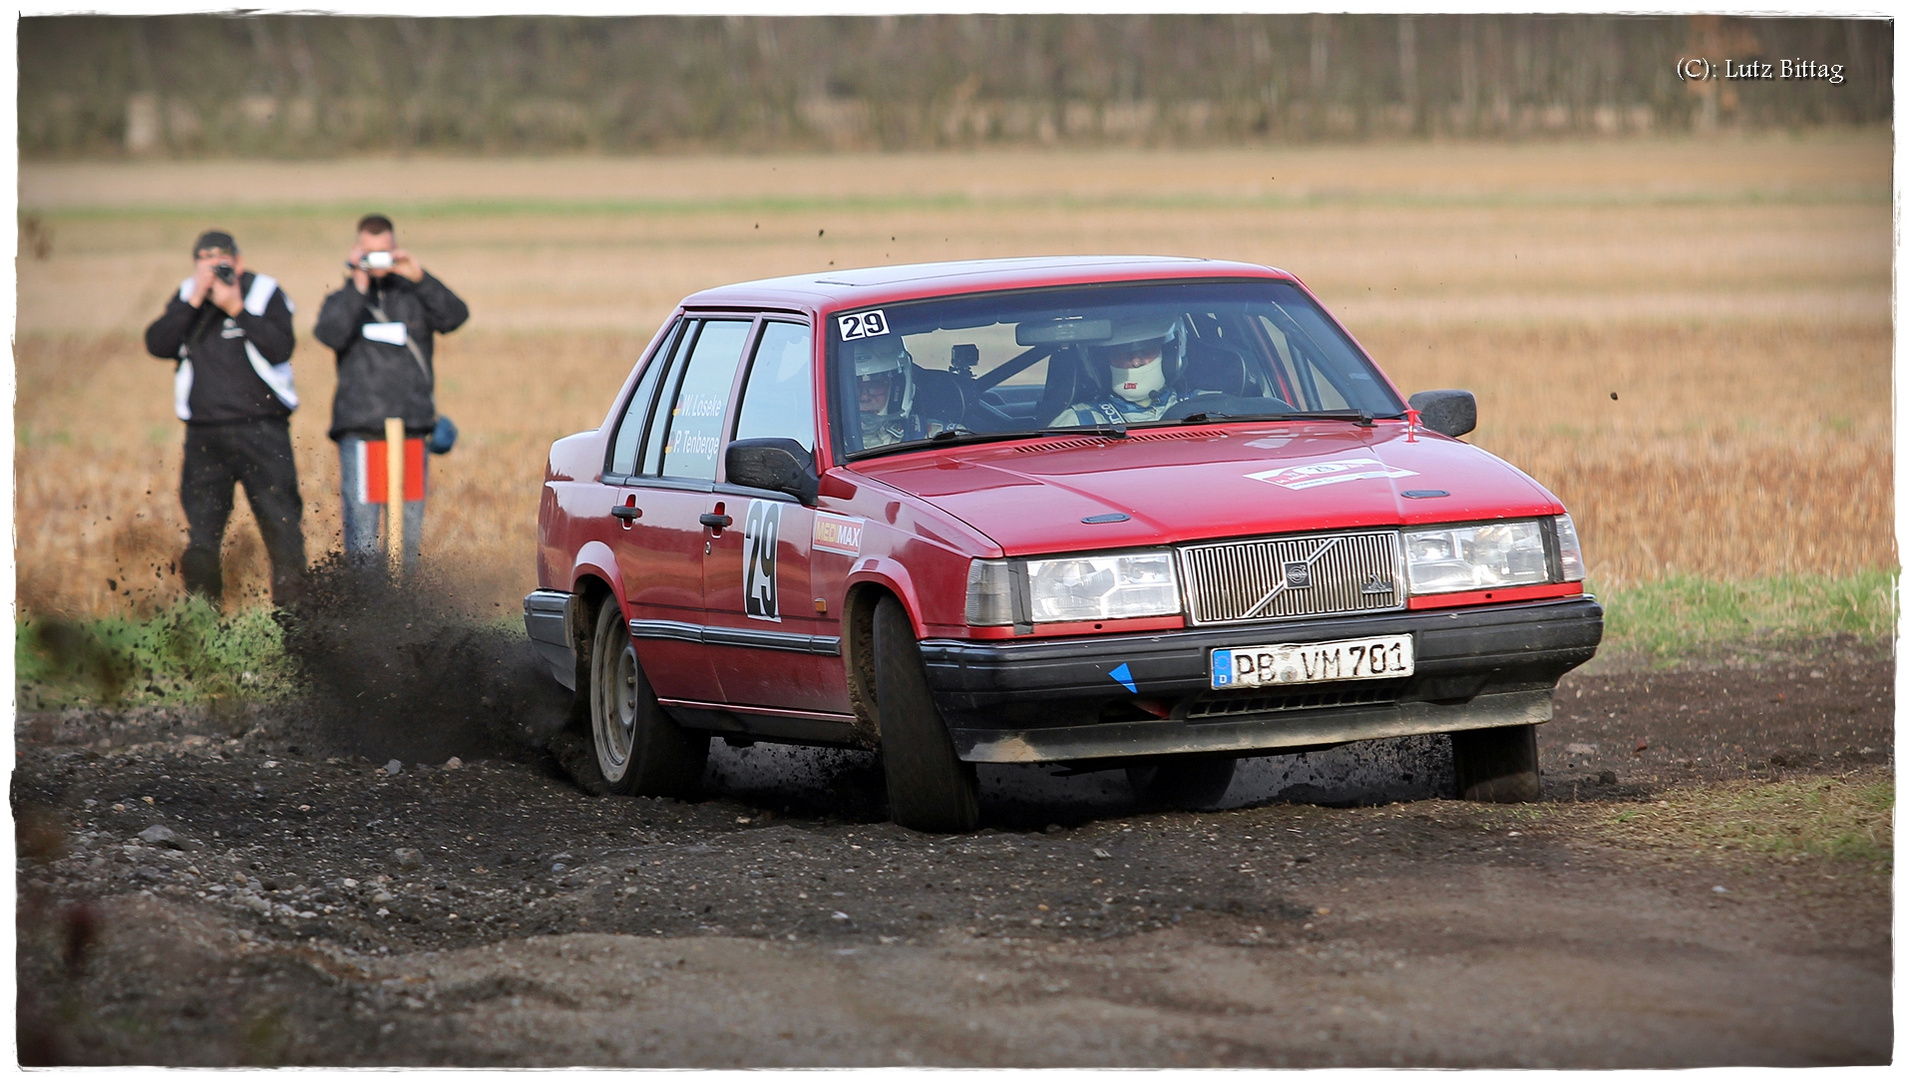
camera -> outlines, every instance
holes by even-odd
[[[232,285],[235,281],[235,271],[232,263],[220,263],[213,270],[214,278],[227,285]]]
[[[388,251],[372,251],[363,255],[358,264],[359,268],[365,270],[390,270],[394,262],[392,253]]]

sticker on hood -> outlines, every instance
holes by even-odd
[[[1415,471],[1389,466],[1374,457],[1358,457],[1290,466],[1247,474],[1247,478],[1269,483],[1291,490],[1300,490],[1365,479],[1394,479],[1419,475]]]

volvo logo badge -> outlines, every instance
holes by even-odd
[[[1370,595],[1389,594],[1393,592],[1393,585],[1389,578],[1380,573],[1373,573],[1368,578],[1361,590],[1362,595]]]
[[[1284,574],[1287,587],[1293,589],[1301,589],[1310,587],[1310,567],[1307,562],[1296,561],[1284,563]]]

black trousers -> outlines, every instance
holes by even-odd
[[[303,588],[306,561],[302,525],[302,500],[299,492],[287,420],[262,419],[230,423],[187,425],[180,495],[189,528],[189,542],[181,564],[187,590],[216,602],[222,598],[221,544],[233,506],[235,484],[243,485],[271,562],[273,600],[281,606],[295,600]]]

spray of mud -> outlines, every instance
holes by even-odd
[[[305,597],[280,613],[284,645],[308,688],[305,700],[290,712],[288,735],[306,740],[319,752],[363,755],[374,760],[393,758],[409,763],[439,763],[451,757],[548,762],[550,741],[567,724],[570,696],[536,663],[520,629],[476,622],[448,602],[449,592],[427,572],[396,580],[379,569],[356,567],[335,556],[311,570]]]

